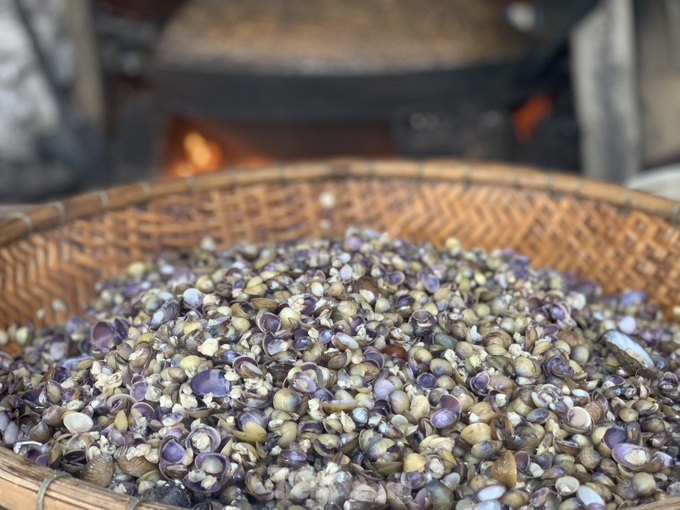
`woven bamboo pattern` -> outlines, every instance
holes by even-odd
[[[676,304],[680,289],[680,231],[672,224],[677,208],[670,201],[606,184],[590,182],[571,177],[500,166],[467,165],[455,162],[364,162],[340,161],[222,172],[192,179],[116,188],[107,193],[90,193],[61,203],[37,207],[0,224],[0,287],[5,297],[0,303],[0,328],[32,319],[38,322],[60,320],[81,309],[92,296],[94,283],[123,269],[132,261],[147,258],[166,249],[189,250],[208,234],[222,248],[243,241],[274,241],[322,235],[341,235],[350,224],[379,230],[414,241],[429,240],[439,245],[449,236],[457,236],[466,246],[483,248],[512,247],[531,257],[537,266],[551,266],[602,281],[608,291],[642,287],[669,312]],[[332,196],[336,205],[324,209],[320,196]]]
[[[189,250],[209,235],[222,248],[244,241],[265,242],[323,235],[339,236],[351,225],[382,231],[413,241],[429,240],[439,246],[448,237],[457,236],[465,246],[485,248],[510,247],[531,257],[535,266],[550,266],[600,280],[608,292],[642,287],[669,313],[678,303],[680,288],[680,230],[676,224],[680,207],[669,200],[603,183],[591,182],[576,177],[500,165],[477,165],[444,160],[422,162],[337,160],[218,172],[197,177],[123,186],[17,212],[0,223],[0,328],[30,320],[37,324],[61,320],[79,311],[93,295],[95,281],[113,276],[133,261],[152,257],[164,250]],[[40,483],[52,471],[27,464],[10,452],[0,451],[0,501],[9,508],[28,508],[21,503],[34,500]],[[70,506],[47,504],[46,508],[126,508],[127,498],[99,491],[98,500],[74,498]],[[74,480],[60,479],[51,483],[46,502],[54,492],[65,501],[76,493]],[[3,495],[17,484],[16,469],[23,470],[21,495],[6,503]],[[651,508],[676,508],[662,501]],[[155,508],[145,503],[138,508]]]

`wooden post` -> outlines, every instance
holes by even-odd
[[[641,164],[638,95],[636,77],[633,11],[633,0],[602,0],[599,6],[578,25],[571,38],[572,70],[576,95],[577,115],[581,132],[581,153],[582,169],[585,175],[591,178],[619,182],[639,172]]]
[[[73,85],[73,98],[83,116],[95,126],[102,128],[104,125],[105,117],[102,81],[99,65],[99,58],[93,25],[91,4],[90,0],[67,0],[65,4],[66,8],[66,20],[70,35],[77,50],[79,66],[78,72]]]

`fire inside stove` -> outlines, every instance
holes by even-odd
[[[389,157],[395,155],[389,125],[378,123],[357,123],[322,125],[310,125],[306,124],[221,121],[174,116],[169,119],[162,155],[162,166],[166,176],[181,177],[213,171],[233,166],[250,167],[276,162],[304,159],[320,159],[338,156]]]
[[[184,154],[184,159],[176,162],[170,170],[170,173],[177,176],[187,176],[216,170],[222,165],[223,157],[222,151],[219,145],[205,138],[201,133],[192,130],[185,135],[182,141],[182,147]]]
[[[174,118],[170,120],[165,150],[165,173],[170,176],[182,177],[214,171],[229,166],[237,165],[262,164],[273,161],[259,150],[245,142],[239,134],[227,126],[203,121],[196,121],[180,118]]]

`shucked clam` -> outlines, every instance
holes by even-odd
[[[487,510],[523,508],[608,510],[651,502],[680,494],[680,473],[676,465],[680,450],[677,349],[680,327],[661,321],[657,310],[632,290],[618,296],[604,296],[600,287],[548,269],[538,269],[512,250],[465,250],[452,238],[440,248],[352,229],[344,240],[320,239],[279,244],[245,245],[221,251],[198,248],[185,255],[132,264],[120,278],[98,284],[98,296],[84,315],[43,330],[27,326],[0,331],[0,340],[26,344],[24,357],[0,354],[0,442],[27,458],[119,492],[204,510],[273,508]]]

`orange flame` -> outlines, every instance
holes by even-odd
[[[217,170],[223,163],[223,153],[221,147],[216,143],[205,138],[201,133],[191,130],[183,138],[182,143],[185,159],[172,163],[171,173],[181,177]]]

